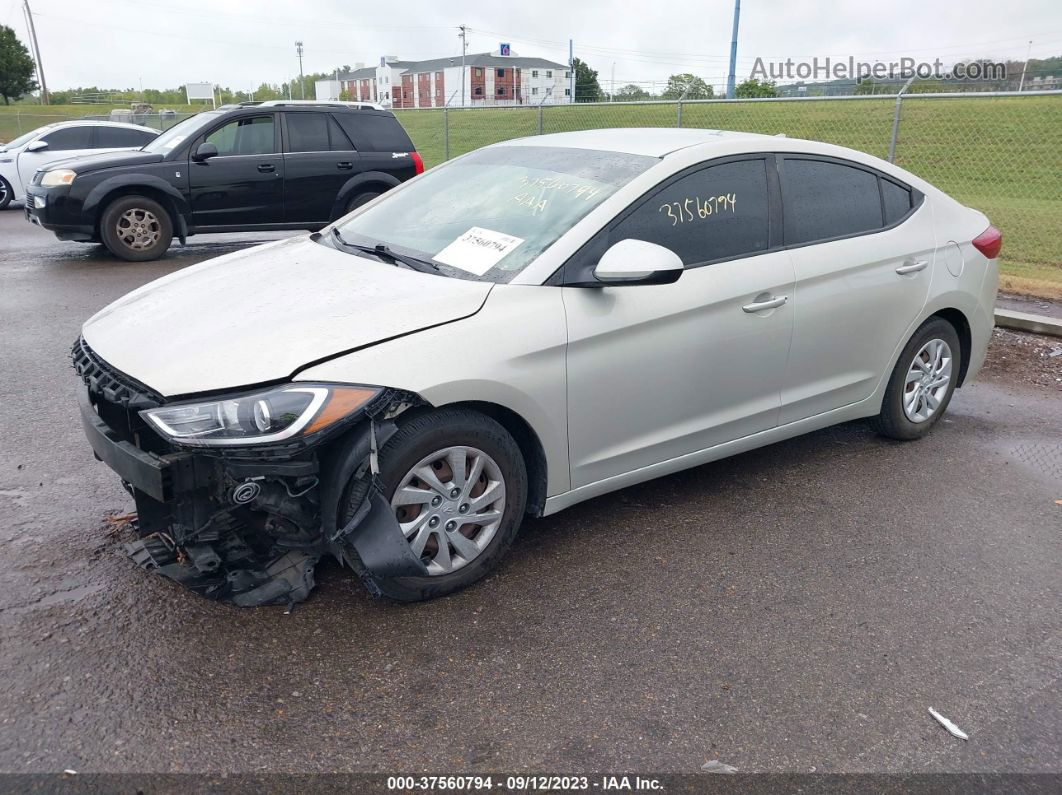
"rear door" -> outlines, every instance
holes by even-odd
[[[360,164],[363,172],[376,172],[391,175],[400,182],[416,176],[417,170],[412,155],[415,151],[412,141],[394,115],[388,112],[364,110],[333,114],[336,120],[351,139],[360,154]]]
[[[349,138],[328,112],[283,112],[284,127],[285,221],[325,224],[331,220],[341,188],[359,169],[359,156]]]
[[[29,184],[36,170],[51,162],[90,153],[91,151],[93,127],[91,124],[65,127],[49,132],[36,140],[47,143],[47,147],[38,151],[24,151],[19,154],[17,166],[20,180],[24,186]]]
[[[892,354],[927,301],[935,244],[931,211],[918,192],[870,168],[841,159],[800,155],[779,156],[785,242],[793,259],[796,277],[794,334],[782,393],[781,424],[788,423],[863,400],[872,394],[889,366]]]
[[[218,155],[202,162],[189,161],[188,168],[193,221],[196,226],[213,226],[251,228],[257,225],[275,224],[283,222],[283,185],[284,163],[280,145],[280,133],[273,113],[241,117],[220,124],[194,142],[189,150],[193,153],[204,140],[213,143],[218,149]]]

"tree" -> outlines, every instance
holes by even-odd
[[[613,100],[622,102],[643,101],[650,99],[650,93],[635,84],[627,84],[616,91]]]
[[[9,105],[11,99],[16,99],[39,88],[34,78],[35,67],[27,49],[18,39],[13,29],[6,26],[0,26],[0,96],[4,97],[4,105]]]
[[[603,93],[598,81],[598,72],[592,69],[582,60],[575,58],[573,64],[575,75],[575,96],[572,101],[587,102],[602,101]]]
[[[736,86],[734,95],[738,98],[759,98],[778,97],[778,92],[774,82],[767,80],[760,81],[754,78],[750,78]]]
[[[674,74],[668,78],[667,87],[662,95],[662,99],[708,99],[714,96],[713,89],[704,80],[689,73]]]

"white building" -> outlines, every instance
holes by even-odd
[[[353,72],[338,76],[343,88],[348,92],[351,100],[370,101],[394,108],[442,107],[447,104],[451,107],[489,105],[518,105],[559,104],[571,102],[570,71],[566,65],[544,59],[496,53],[468,54],[464,57],[463,81],[461,56],[421,61],[403,61],[394,56],[381,57],[379,66],[357,68]]]

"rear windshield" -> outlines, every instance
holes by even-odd
[[[373,207],[336,225],[342,238],[364,245],[385,244],[396,251],[433,261],[445,275],[507,283],[595,207],[659,160],[651,157],[591,150],[529,146],[507,146],[483,149],[433,169],[383,199]]]
[[[415,149],[409,137],[396,118],[390,114],[374,113],[370,111],[354,111],[345,113],[332,114],[359,151],[386,152],[411,152]]]

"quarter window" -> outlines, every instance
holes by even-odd
[[[886,179],[880,179],[885,213],[885,225],[891,225],[902,219],[910,210],[912,206],[912,198],[910,190]]]
[[[207,136],[206,141],[214,144],[217,148],[220,156],[272,154],[276,152],[273,115],[268,115],[235,120],[214,131]]]
[[[659,244],[675,252],[687,266],[762,252],[769,247],[769,206],[766,162],[760,158],[709,166],[677,179],[644,201],[630,214],[608,232],[608,244],[631,238]]]
[[[882,207],[876,174],[853,166],[827,161],[786,157],[782,162],[782,189],[785,244],[791,245],[842,237],[880,229],[882,225]]]

